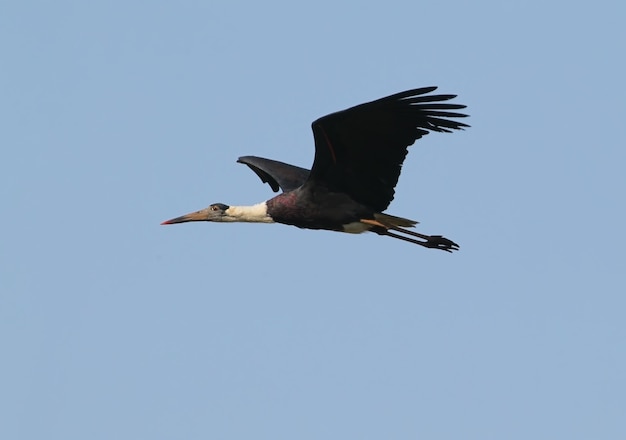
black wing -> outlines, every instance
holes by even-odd
[[[447,132],[469,126],[463,123],[445,118],[460,118],[468,115],[450,111],[465,108],[462,104],[440,103],[452,99],[457,95],[422,95],[435,91],[435,86],[406,91],[325,116],[313,122],[312,127],[315,139],[315,157],[308,185],[323,185],[332,190],[347,193],[355,200],[379,212],[384,211],[393,199],[394,192],[407,151],[407,147],[431,131]]]
[[[280,187],[285,193],[291,191],[301,186],[307,179],[310,173],[308,169],[302,168],[281,162],[253,156],[245,156],[239,158],[236,162],[245,164],[256,173],[263,182],[269,184],[274,192],[278,192]]]

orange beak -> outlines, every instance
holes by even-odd
[[[164,225],[180,223],[196,221],[211,221],[212,219],[211,211],[207,208],[202,210],[191,213],[168,220],[161,223],[161,225]]]

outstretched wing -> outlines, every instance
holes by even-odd
[[[462,118],[468,115],[451,111],[465,108],[465,105],[444,103],[457,95],[427,95],[437,87],[428,87],[406,91],[325,116],[312,123],[315,142],[315,158],[307,185],[323,185],[332,190],[347,193],[355,200],[379,212],[384,211],[393,199],[394,191],[408,147],[418,139],[432,131],[445,132],[461,129],[469,125],[448,118]]]
[[[309,176],[310,170],[281,162],[253,156],[245,156],[239,158],[236,162],[245,164],[256,173],[263,182],[269,184],[274,192],[278,192],[280,187],[285,193],[291,191],[299,187],[306,181]]]

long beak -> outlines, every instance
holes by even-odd
[[[180,223],[195,221],[205,221],[209,220],[208,212],[207,208],[202,210],[198,211],[181,216],[162,222],[161,225],[164,225]]]

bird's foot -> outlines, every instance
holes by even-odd
[[[429,236],[427,240],[424,244],[425,247],[431,248],[438,249],[448,252],[459,250],[459,245],[452,241],[442,236],[438,235],[432,235],[434,236]]]

